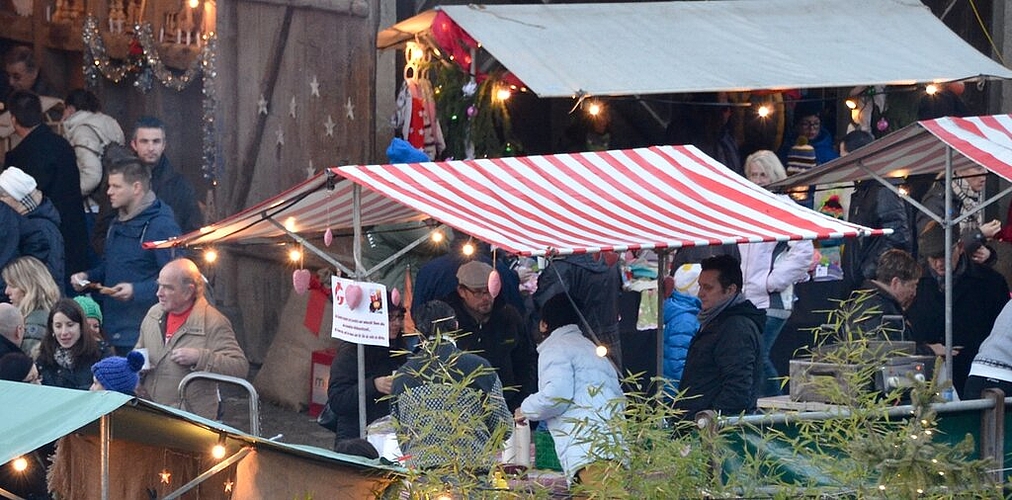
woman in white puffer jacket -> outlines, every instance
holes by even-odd
[[[86,199],[93,194],[102,180],[103,172],[101,157],[105,146],[111,142],[124,143],[125,137],[122,129],[115,119],[101,112],[100,104],[96,96],[90,91],[78,89],[71,92],[66,98],[63,118],[64,136],[74,148],[80,175],[80,187],[82,196]],[[105,196],[105,193],[96,193],[100,196]]]
[[[743,294],[758,308],[766,311],[766,323],[763,333],[762,352],[764,361],[763,382],[760,386],[760,397],[776,396],[782,393],[780,376],[770,358],[770,351],[791,313],[794,299],[793,284],[808,280],[814,253],[813,242],[802,241],[752,243],[739,245],[743,278]],[[787,178],[784,167],[772,151],[760,150],[747,157],[745,164],[746,176],[753,182],[763,186]],[[785,199],[791,199],[786,195],[780,195]]]

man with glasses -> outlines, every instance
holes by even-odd
[[[500,297],[493,297],[488,288],[489,277],[493,269],[490,265],[480,261],[474,260],[462,264],[457,271],[458,286],[455,292],[446,297],[445,301],[455,309],[461,335],[456,337],[457,346],[463,351],[472,352],[488,360],[496,370],[504,388],[504,395],[510,411],[515,410],[526,396],[536,390],[536,371],[537,357],[519,311]]]
[[[778,154],[784,164],[788,164],[788,156],[792,148],[797,145],[800,138],[804,137],[807,142],[815,151],[816,165],[820,165],[838,157],[839,155],[834,146],[834,141],[831,132],[822,125],[821,114],[823,105],[822,101],[806,101],[797,103],[794,112],[794,132],[787,134]]]
[[[974,262],[966,252],[962,240],[953,237],[956,241],[951,251],[952,307],[952,324],[953,346],[960,346],[953,350],[952,380],[954,389],[962,393],[972,361],[977,354],[982,341],[989,335],[995,320],[1009,299],[1009,289],[1004,278],[990,267]],[[907,312],[914,338],[919,343],[919,350],[941,356],[945,355],[945,294],[944,290],[945,262],[944,229],[936,221],[930,221],[917,238],[920,254],[926,262],[925,274],[919,281],[915,299]]]

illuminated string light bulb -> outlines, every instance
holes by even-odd
[[[199,0],[188,0],[188,6],[192,9],[194,9],[198,7],[199,5]]]
[[[906,185],[902,185],[897,188],[897,190],[901,196],[909,196],[909,189]]]
[[[217,259],[218,255],[215,249],[209,249],[204,252],[203,256],[206,263],[214,263]]]
[[[937,93],[939,89],[937,85],[935,84],[928,84],[925,88],[925,92],[929,95],[933,95]]]
[[[608,352],[608,350],[606,346],[602,345],[598,345],[596,348],[596,355],[603,358],[603,357],[607,356]]]
[[[444,237],[443,233],[440,231],[434,231],[431,235],[431,241],[434,243],[440,243],[443,241]]]
[[[212,457],[216,460],[220,460],[224,457],[226,453],[225,440],[224,436],[222,435],[212,449]]]
[[[588,106],[587,111],[590,116],[597,116],[602,112],[602,107],[598,102],[593,102]]]
[[[435,500],[453,500],[453,498],[452,494],[445,492],[441,493],[435,497]]]
[[[16,459],[12,461],[12,465],[13,469],[17,472],[23,472],[27,469],[28,465],[28,461],[25,457],[21,456],[16,458]]]
[[[769,116],[771,112],[771,110],[769,106],[765,105],[760,105],[757,109],[757,115],[761,118],[765,118]]]
[[[285,220],[284,225],[286,229],[290,232],[295,232],[296,226],[296,221],[294,217],[290,217]]]
[[[293,250],[290,250],[288,255],[290,260],[293,262],[299,262],[302,258],[302,254],[300,250],[296,249],[291,249]]]
[[[849,98],[845,100],[845,104],[847,108],[853,110],[857,108],[857,102],[853,98]]]
[[[471,243],[469,242],[463,245],[461,250],[464,256],[469,256],[473,255],[475,251],[475,246]]]
[[[496,98],[501,101],[506,101],[512,96],[512,92],[507,88],[503,87],[504,88],[499,88],[496,92]]]

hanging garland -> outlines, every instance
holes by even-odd
[[[521,149],[512,134],[510,115],[505,101],[496,98],[496,92],[502,84],[503,72],[495,72],[482,79],[480,84],[473,81],[470,75],[454,64],[443,64],[435,63],[436,73],[435,89],[438,115],[446,142],[446,156],[458,159],[469,158],[469,145],[473,147],[473,158],[481,158],[514,156]]]
[[[202,172],[205,179],[216,185],[217,171],[216,139],[214,123],[217,106],[216,79],[216,64],[217,38],[213,33],[204,37],[204,44],[197,55],[184,71],[178,76],[165,66],[159,54],[150,23],[136,24],[134,28],[135,37],[131,40],[127,61],[121,64],[114,64],[108,53],[95,16],[88,16],[85,21],[82,35],[84,47],[83,70],[88,88],[95,88],[103,77],[115,83],[119,83],[129,76],[134,78],[133,86],[143,93],[150,92],[155,79],[162,85],[178,92],[184,90],[199,77],[203,77],[202,96]]]

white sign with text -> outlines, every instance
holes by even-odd
[[[387,312],[388,308],[386,301],[386,287],[380,283],[360,282],[334,276],[332,280],[333,314],[333,324],[332,337],[353,343],[389,347],[389,321]]]

